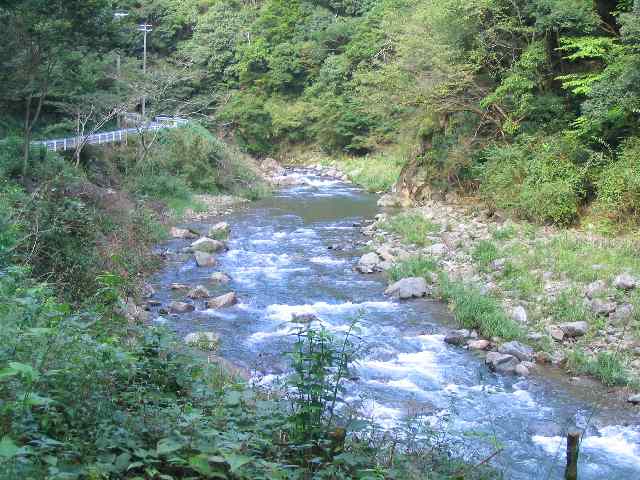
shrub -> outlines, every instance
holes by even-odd
[[[477,262],[481,269],[486,270],[492,262],[499,258],[499,252],[496,246],[493,242],[486,240],[481,240],[476,246],[472,252],[472,257],[475,262]]]
[[[582,351],[577,349],[570,352],[567,359],[569,370],[583,374],[588,374],[600,380],[606,385],[611,386],[620,385],[624,386],[630,384],[630,379],[619,354],[607,352],[600,352],[594,358],[587,355]]]
[[[574,140],[566,137],[557,136],[547,140],[530,138],[513,145],[491,147],[485,153],[488,161],[483,171],[481,193],[493,207],[510,210],[527,219],[541,223],[570,224],[576,220],[580,207],[586,196],[586,165],[590,152]]]
[[[626,141],[620,149],[619,158],[605,168],[597,182],[597,203],[601,210],[618,221],[631,219],[636,222],[640,222],[640,136]]]

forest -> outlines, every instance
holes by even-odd
[[[271,157],[286,165],[330,162],[343,168],[355,183],[374,193],[399,192],[417,203],[450,195],[471,200],[491,213],[540,227],[602,235],[605,239],[636,238],[640,223],[640,0],[2,0],[0,56],[0,479],[170,479],[177,478],[280,479],[501,479],[488,461],[456,455],[444,445],[423,444],[410,426],[392,439],[369,424],[347,434],[333,423],[335,371],[348,360],[344,345],[311,331],[300,337],[290,361],[299,374],[295,387],[308,394],[284,403],[185,350],[170,331],[131,321],[130,300],[144,298],[145,279],[162,264],[153,249],[185,212],[205,210],[201,196],[225,194],[256,201],[272,192],[258,165]],[[125,145],[99,149],[87,141],[92,134],[125,128],[137,131]],[[147,119],[165,116],[189,120],[185,128],[148,130]],[[62,152],[46,150],[39,141],[73,137],[76,147]],[[588,368],[607,385],[620,362]],[[330,344],[328,357],[301,360],[318,342]],[[626,378],[610,384],[639,385]]]

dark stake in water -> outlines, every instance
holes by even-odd
[[[303,186],[292,187],[224,218],[233,227],[228,252],[219,255],[216,268],[198,268],[192,258],[176,256],[156,279],[160,298],[166,304],[172,299],[184,299],[184,292],[170,291],[170,283],[207,286],[215,294],[237,291],[239,304],[223,310],[205,310],[201,302],[195,312],[156,321],[171,325],[182,336],[195,331],[217,331],[221,336],[221,355],[249,369],[267,383],[287,368],[281,352],[289,351],[295,324],[291,323],[294,314],[315,314],[326,328],[337,332],[347,330],[352,321],[362,314],[360,326],[370,352],[360,363],[351,401],[364,397],[364,410],[384,428],[397,426],[409,412],[422,412],[424,421],[455,439],[474,434],[468,445],[482,445],[481,454],[491,454],[493,441],[504,449],[494,460],[508,479],[559,479],[563,477],[566,430],[577,427],[586,431],[581,447],[580,479],[640,479],[640,424],[638,416],[623,407],[601,407],[597,402],[602,396],[592,389],[574,388],[566,381],[548,376],[526,379],[497,376],[487,371],[480,356],[443,343],[443,333],[452,322],[445,306],[425,300],[400,303],[384,297],[385,280],[383,276],[364,276],[352,270],[363,249],[358,224],[377,214],[376,198],[350,185],[308,174]],[[232,283],[218,287],[209,280],[213,271],[222,271],[232,276]],[[177,251],[188,243],[175,240],[166,246]],[[194,224],[194,228],[206,233],[207,224]]]

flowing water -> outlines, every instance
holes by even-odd
[[[281,353],[291,349],[293,314],[315,314],[326,328],[338,332],[346,330],[354,319],[360,317],[361,336],[370,349],[357,368],[358,377],[351,386],[353,402],[364,397],[364,411],[385,429],[397,426],[410,411],[421,411],[429,424],[454,439],[473,431],[474,445],[482,445],[481,456],[493,452],[489,440],[495,439],[504,449],[493,461],[509,479],[562,479],[565,450],[563,438],[570,426],[585,429],[586,435],[581,446],[580,471],[582,480],[611,479],[640,479],[640,418],[630,408],[598,406],[599,389],[578,387],[553,374],[524,379],[511,376],[496,376],[488,371],[479,355],[443,343],[444,332],[453,325],[447,309],[437,302],[418,300],[401,303],[384,297],[385,276],[357,274],[353,268],[362,252],[363,237],[358,225],[377,214],[376,197],[347,184],[309,174],[304,175],[305,184],[284,189],[272,197],[230,214],[224,219],[233,226],[228,252],[219,255],[219,265],[212,269],[198,268],[192,258],[174,257],[156,279],[159,299],[165,304],[173,298],[183,300],[182,295],[169,290],[170,283],[203,284],[219,295],[234,290],[240,299],[236,306],[221,310],[205,310],[200,301],[195,312],[164,320],[181,335],[195,331],[217,331],[221,336],[221,355],[251,370],[264,383],[283,373],[287,364]],[[212,271],[224,271],[232,277],[231,284],[215,286],[208,280]],[[188,243],[175,240],[165,246],[177,251]],[[206,232],[207,224],[192,224],[195,229]]]

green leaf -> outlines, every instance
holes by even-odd
[[[181,449],[185,446],[183,442],[170,438],[164,438],[158,442],[156,451],[157,455],[166,455],[173,452],[177,451]]]
[[[189,466],[196,472],[209,478],[214,478],[227,479],[226,475],[218,471],[215,471],[210,465],[207,456],[203,454],[198,455],[194,456],[189,459]]]
[[[13,376],[20,375],[27,379],[31,381],[35,381],[39,376],[38,372],[30,365],[18,362],[9,362],[8,367],[0,371],[0,380],[9,377]]]
[[[4,436],[0,442],[0,457],[6,460],[14,457],[19,455],[25,451],[16,445],[10,437]]]
[[[229,465],[232,473],[234,473],[243,466],[251,462],[253,459],[250,457],[234,453],[230,453],[228,454],[223,454],[225,460]]]

